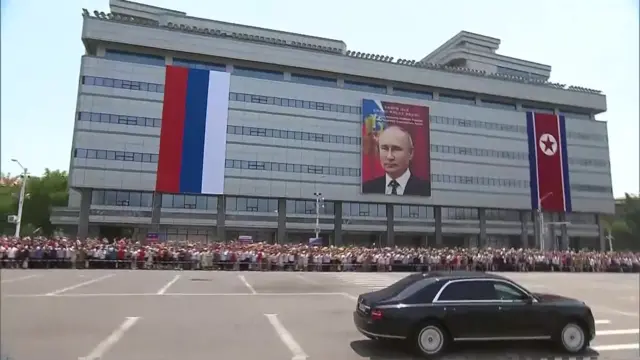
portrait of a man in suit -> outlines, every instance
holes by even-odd
[[[378,153],[381,165],[386,175],[364,182],[362,186],[362,192],[379,194],[398,195],[430,196],[430,182],[420,178],[411,173],[410,168],[414,149],[412,137],[406,130],[398,126],[392,125],[383,130],[379,135],[378,140]]]

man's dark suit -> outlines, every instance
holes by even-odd
[[[431,189],[430,182],[419,178],[413,175],[411,175],[404,189],[403,195],[424,196],[431,196]],[[362,184],[362,193],[367,194],[385,194],[387,186],[386,181],[386,176],[382,176],[366,182]]]

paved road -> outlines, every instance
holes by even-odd
[[[16,360],[33,359],[65,360],[83,358],[94,360],[184,360],[210,358],[236,360],[254,359],[267,360],[408,360],[414,358],[398,346],[377,344],[364,338],[354,329],[351,318],[356,296],[362,292],[388,285],[407,274],[323,273],[285,273],[94,270],[57,270],[41,271],[3,270],[1,274],[1,319],[2,351]],[[607,274],[546,274],[533,273],[507,275],[536,292],[548,291],[581,298],[591,305],[598,321],[598,336],[594,342],[592,355],[599,359],[624,360],[638,358],[639,288],[637,275]],[[526,355],[535,358],[559,356],[533,343],[525,348],[465,347],[447,356],[451,359],[479,358],[494,359]]]

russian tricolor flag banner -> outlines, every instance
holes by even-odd
[[[527,124],[529,151],[531,198],[532,209],[553,212],[572,212],[567,150],[565,118],[561,115],[527,112]]]
[[[230,73],[171,66],[167,66],[166,69],[159,156],[157,172],[156,191],[164,193],[221,194],[224,188],[224,179],[226,144],[226,134],[228,117]]]

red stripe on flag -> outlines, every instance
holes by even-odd
[[[184,126],[186,106],[186,94],[187,90],[188,68],[183,67],[167,66],[166,69],[163,107],[158,165],[157,171],[156,188],[156,192],[173,193],[179,192]]]
[[[561,212],[565,212],[564,188],[562,162],[561,154],[562,150],[558,116],[553,114],[534,113],[534,128],[535,142],[537,150],[538,186],[538,192],[542,211]]]

